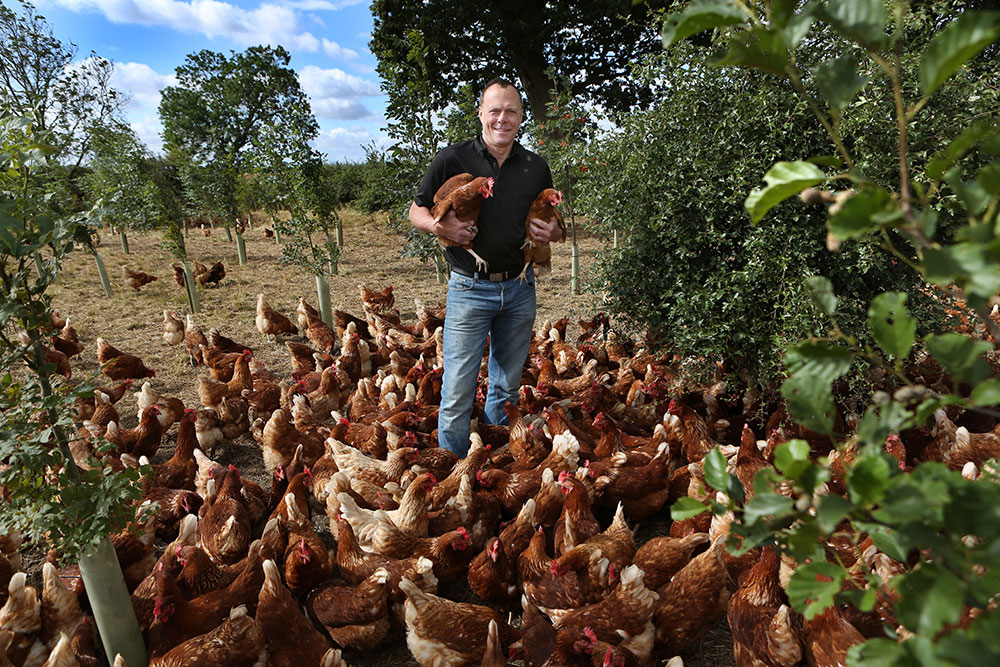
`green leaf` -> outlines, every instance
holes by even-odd
[[[828,22],[838,33],[865,46],[880,47],[885,41],[886,10],[883,0],[832,0],[824,7],[820,8],[817,12],[821,18]]]
[[[904,664],[902,661],[908,657],[906,647],[898,642],[881,638],[874,638],[862,643],[855,644],[848,649],[847,656],[847,662],[855,667],[889,667]]]
[[[847,349],[819,343],[805,342],[789,347],[784,356],[784,363],[790,374],[783,384],[781,391],[788,404],[791,416],[814,430],[828,435],[832,434],[834,408],[831,390],[831,383],[850,368],[853,358]]]
[[[703,466],[705,481],[711,486],[717,490],[725,491],[728,485],[728,474],[726,470],[727,460],[718,447],[715,447],[704,457]]]
[[[850,500],[859,506],[878,504],[884,497],[891,473],[890,465],[879,453],[865,454],[854,461],[848,471],[848,487]]]
[[[959,68],[1000,37],[1000,28],[997,24],[1000,19],[1000,13],[989,11],[967,11],[937,34],[927,47],[921,57],[919,77],[920,90],[924,96],[930,96]]]
[[[795,49],[800,41],[809,31],[815,20],[813,13],[815,5],[812,3],[807,3],[800,13],[794,15],[787,23],[784,30],[786,44],[789,49]]]
[[[825,175],[817,166],[805,161],[795,162],[778,162],[763,176],[768,187],[753,190],[746,199],[745,206],[751,217],[751,221],[755,224],[760,221],[769,210],[786,199],[795,195],[804,189],[825,181]]]
[[[868,406],[858,426],[858,435],[863,443],[878,446],[882,446],[891,432],[897,432],[903,429],[912,416],[904,405],[895,401],[882,405],[872,404]]]
[[[929,177],[936,180],[943,178],[944,174],[952,167],[959,158],[978,144],[984,143],[1000,134],[1000,123],[994,118],[985,118],[973,122],[956,138],[935,155],[928,164],[926,172]]]
[[[860,522],[855,524],[859,530],[866,530],[877,548],[890,557],[901,562],[905,561],[908,557],[908,553],[913,546],[910,540],[902,532],[893,530],[877,524],[864,524],[865,528]]]
[[[832,284],[829,279],[823,276],[810,276],[805,278],[806,285],[810,296],[813,302],[823,315],[832,316],[835,312],[838,300],[836,296],[833,292]]]
[[[843,568],[835,564],[827,562],[815,562],[801,565],[794,571],[788,583],[786,590],[789,600],[794,608],[804,614],[807,620],[812,619],[834,603],[834,599],[846,574]]]
[[[966,242],[941,249],[927,249],[924,254],[925,278],[933,284],[945,287],[954,282],[958,283],[972,296],[988,299],[1000,290],[1000,269],[983,244]]]
[[[973,390],[970,399],[973,405],[977,407],[992,406],[1000,405],[1000,379],[992,378],[978,384]]]
[[[757,494],[747,503],[744,509],[744,521],[748,524],[753,524],[760,519],[770,516],[781,519],[794,509],[794,500],[775,493]]]
[[[787,50],[783,33],[779,30],[756,27],[751,30],[732,35],[727,39],[728,51],[709,59],[709,64],[716,67],[734,66],[760,69],[783,78],[787,76],[786,69],[788,61]]]
[[[787,476],[793,479],[797,479],[802,470],[811,463],[809,458],[810,452],[809,444],[805,441],[800,439],[792,439],[778,445],[775,451],[775,467]]]
[[[839,157],[835,155],[817,155],[809,158],[807,161],[820,166],[824,166],[836,169],[843,169],[843,160]]]
[[[831,534],[836,530],[837,526],[847,515],[854,507],[848,500],[841,496],[837,495],[824,495],[817,500],[816,517],[820,530],[826,534]]]
[[[848,199],[838,211],[827,220],[827,225],[829,232],[838,239],[845,240],[860,237],[878,230],[882,225],[888,214],[897,209],[889,194],[883,189],[867,189],[859,192]]]
[[[676,501],[671,507],[671,519],[675,521],[680,521],[697,516],[709,509],[704,504],[693,498],[685,496]]]
[[[976,384],[986,379],[991,373],[990,367],[982,357],[984,353],[992,349],[992,345],[985,341],[974,341],[959,333],[949,333],[937,335],[928,335],[925,340],[928,350],[954,377],[957,381],[972,384]]]
[[[743,22],[746,17],[745,13],[737,6],[731,3],[695,5],[690,6],[680,13],[671,14],[666,17],[661,33],[664,48],[668,48],[686,38],[701,32],[719,27],[733,25]]]
[[[992,195],[1000,194],[1000,162],[994,161],[984,167],[978,175],[976,181],[983,190]]]
[[[907,357],[914,343],[916,331],[916,322],[910,315],[906,307],[907,294],[898,292],[886,292],[874,298],[869,308],[868,313],[869,325],[876,341],[887,354],[901,360]]]
[[[850,603],[863,612],[867,612],[872,610],[878,598],[876,590],[873,586],[864,590],[852,589],[842,591],[838,597],[841,601]]]
[[[991,197],[989,193],[976,181],[969,183],[963,182],[960,177],[959,169],[956,166],[945,174],[944,179],[951,187],[961,200],[968,212],[974,216],[981,214],[986,208],[990,201]]]
[[[962,582],[948,569],[931,562],[924,562],[912,571],[893,579],[892,585],[900,593],[900,599],[896,607],[897,616],[907,628],[921,635],[933,636],[947,624],[958,622],[963,609],[962,598]]]
[[[783,361],[790,374],[812,376],[826,381],[831,382],[849,370],[853,360],[851,352],[845,348],[823,343],[806,341],[787,348]]]
[[[831,107],[840,110],[846,109],[860,90],[866,86],[871,78],[859,76],[857,72],[858,60],[852,55],[848,54],[843,56],[825,61],[813,69],[816,84],[820,91]]]
[[[781,388],[782,395],[788,403],[789,411],[792,417],[815,431],[828,435],[832,434],[834,407],[830,383],[807,377],[797,376],[786,379]]]
[[[16,257],[20,256],[19,253],[19,244],[9,230],[4,227],[0,227],[0,242],[2,242],[9,254]]]

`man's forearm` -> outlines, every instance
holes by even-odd
[[[416,202],[412,202],[409,212],[409,218],[414,227],[422,231],[433,234],[435,233],[435,222],[430,209],[417,205]]]

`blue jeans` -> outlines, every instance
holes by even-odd
[[[526,284],[515,278],[499,283],[465,276],[452,272],[450,276],[444,332],[444,372],[442,382],[442,396],[438,420],[438,445],[464,457],[469,449],[470,422],[484,347],[489,336],[489,387],[486,398],[485,419],[489,424],[507,424],[507,419],[503,407],[506,402],[517,402],[521,377],[532,337],[536,308],[533,267],[528,267]]]

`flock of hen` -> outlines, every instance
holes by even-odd
[[[535,336],[518,404],[506,406],[510,426],[476,425],[464,460],[436,446],[436,408],[440,395],[443,309],[418,308],[415,323],[401,322],[390,287],[378,292],[361,286],[364,319],[336,310],[333,329],[302,299],[296,325],[258,296],[256,325],[268,339],[303,332],[311,345],[285,339],[294,373],[281,379],[256,362],[250,348],[164,310],[164,341],[186,347],[192,363],[208,369],[198,380],[198,408],[154,391],[144,362],[97,338],[97,357],[111,384],[78,403],[79,434],[71,449],[80,467],[146,465],[133,531],[112,536],[153,665],[345,665],[341,652],[374,651],[390,634],[405,629],[407,645],[420,665],[612,665],[652,664],[686,651],[719,619],[728,614],[737,665],[843,665],[847,647],[898,626],[886,604],[866,613],[837,605],[809,622],[788,608],[783,588],[790,567],[769,547],[735,558],[725,548],[731,517],[704,515],[670,524],[669,534],[636,544],[635,522],[662,519],[678,497],[713,498],[700,462],[718,446],[749,493],[755,473],[769,466],[776,443],[805,436],[816,454],[848,459],[855,450],[831,450],[831,442],[790,423],[780,409],[762,424],[769,438],[759,443],[744,415],[763,414],[752,397],[728,397],[724,383],[667,398],[677,385],[677,359],[633,350],[615,337],[603,315],[581,322],[577,342],[566,341],[567,320],[544,324]],[[0,539],[0,665],[101,665],[79,577],[46,563],[41,594],[18,571],[19,539],[11,534]],[[1000,454],[1000,437],[959,428],[942,411],[931,426],[892,437],[886,446],[902,467],[933,457],[959,468]],[[268,490],[210,459],[217,444],[251,432],[273,477]],[[825,546],[842,561],[877,571],[885,582],[907,567],[878,552],[864,535]],[[84,350],[71,324],[53,317],[52,351],[69,358]],[[114,403],[140,379],[138,427],[124,429]],[[436,595],[439,589],[464,579],[484,604],[460,603]],[[328,514],[332,535],[319,535],[309,517],[316,510]],[[171,458],[155,455],[174,423],[177,441]],[[101,435],[114,445],[97,459],[90,442]],[[840,461],[828,492],[844,493]],[[154,538],[170,542],[159,552]]]

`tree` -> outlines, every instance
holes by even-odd
[[[379,61],[378,70],[389,91],[389,117],[398,118],[407,111],[397,94],[419,81],[429,86],[429,106],[439,112],[455,101],[453,92],[468,84],[478,91],[489,80],[499,75],[520,81],[531,109],[537,113],[546,108],[554,82],[548,72],[549,68],[572,79],[573,94],[586,96],[590,102],[621,110],[650,99],[648,91],[628,76],[630,65],[660,47],[650,23],[651,12],[647,4],[634,3],[629,0],[602,0],[594,2],[519,0],[513,2],[496,0],[474,3],[409,0],[373,0],[372,11],[375,20],[371,48]],[[425,48],[422,64],[413,60],[414,33]]]
[[[54,165],[61,164],[69,168],[62,186],[69,186],[90,150],[90,132],[120,116],[129,98],[110,86],[113,63],[93,54],[82,62],[73,64],[77,53],[75,45],[66,45],[56,38],[44,17],[36,13],[33,5],[25,0],[19,0],[23,10],[20,15],[0,4],[0,74],[7,101],[15,113],[22,115],[34,114],[39,131],[47,131],[54,153],[51,157]],[[53,169],[48,171],[49,178],[59,172]]]
[[[185,63],[177,68],[178,84],[164,89],[159,111],[164,128],[164,148],[179,167],[188,197],[195,206],[222,218],[227,229],[240,214],[238,202],[239,179],[250,172],[256,154],[263,150],[266,133],[273,140],[279,132],[294,155],[318,135],[318,126],[294,71],[289,68],[290,56],[282,47],[253,46],[241,53],[231,52],[230,57],[206,50],[187,56]]]

